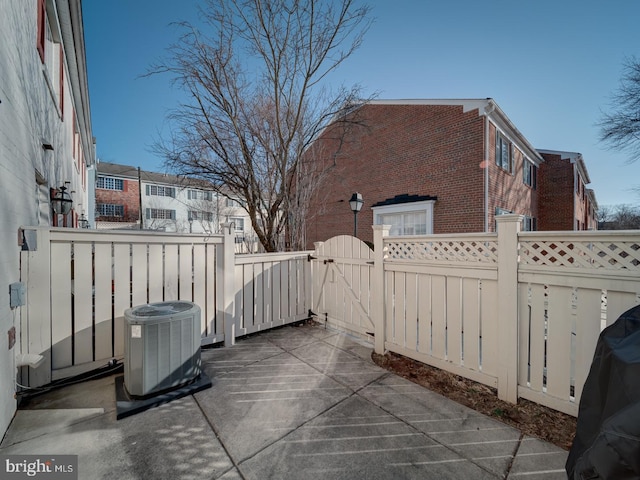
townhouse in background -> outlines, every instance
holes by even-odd
[[[3,0],[0,18],[0,194],[5,207],[0,217],[0,241],[3,247],[0,257],[0,288],[6,293],[0,296],[0,332],[4,340],[0,345],[0,435],[5,432],[16,410],[16,376],[19,366],[15,359],[21,348],[21,306],[11,307],[9,285],[20,281],[20,250],[37,248],[20,233],[20,226],[56,226],[76,228],[93,218],[93,175],[95,148],[92,133],[81,4],[80,0]]]
[[[246,245],[248,251],[255,251],[255,238],[248,215],[239,202],[216,191],[209,182],[142,170],[132,166],[103,162],[97,164],[96,207],[96,225],[98,229],[119,229],[123,228],[185,233],[213,234],[221,232],[221,223],[230,222],[234,224],[237,245]]]
[[[354,233],[354,216],[348,201],[355,191],[362,195],[365,207],[357,215],[357,235],[363,240],[372,241],[372,224],[391,224],[391,235],[414,235],[495,231],[495,217],[506,212],[524,215],[523,230],[567,230],[596,228],[596,204],[594,192],[585,187],[590,181],[581,154],[535,149],[493,100],[488,99],[422,100],[380,100],[368,102],[353,109],[326,129],[307,152],[307,160],[319,163],[324,171],[322,185],[314,196],[307,221],[307,238],[308,246],[336,235]]]

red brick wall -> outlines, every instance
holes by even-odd
[[[541,165],[538,182],[540,198],[539,230],[573,230],[575,222],[574,201],[575,196],[574,187],[574,165],[567,159],[562,159],[560,155],[555,154],[543,153],[545,162]]]
[[[539,214],[538,205],[538,187],[534,188],[525,184],[523,176],[524,155],[516,145],[512,150],[512,157],[513,171],[510,173],[496,165],[496,126],[489,122],[489,214],[488,231],[495,231],[495,216],[496,208],[500,208],[517,214],[529,216],[538,219]],[[540,224],[538,220],[538,230],[540,230]]]
[[[354,126],[344,140],[340,152],[334,156],[339,143],[337,127],[324,132],[322,141],[316,144],[316,149],[322,149],[326,165],[332,165],[325,181],[311,204],[311,214],[307,221],[307,242],[325,240],[339,234],[353,234],[353,215],[348,203],[351,194],[357,191],[363,195],[365,204],[358,216],[358,237],[366,241],[372,241],[373,214],[371,205],[401,194],[438,196],[434,209],[434,233],[477,232],[484,230],[484,177],[482,167],[484,156],[484,118],[475,110],[464,113],[462,106],[420,105],[386,105],[373,104],[362,107],[357,113],[360,126]]]
[[[96,188],[96,204],[111,204],[124,206],[124,218],[100,216],[100,221],[129,222],[135,222],[139,220],[139,185],[137,180],[131,180],[123,179],[124,187],[122,191]]]

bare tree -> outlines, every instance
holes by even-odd
[[[627,204],[620,204],[618,205],[602,207],[599,210],[599,229],[604,230],[621,230],[640,229],[640,209],[639,207]]]
[[[266,251],[275,251],[282,247],[282,237],[287,234],[289,248],[298,248],[304,241],[293,236],[299,234],[299,208],[307,194],[300,189],[316,188],[320,183],[309,178],[314,169],[301,170],[301,158],[306,149],[328,123],[335,118],[342,118],[344,109],[362,100],[357,86],[347,88],[342,86],[333,91],[326,86],[326,77],[348,58],[360,44],[370,24],[368,6],[355,6],[355,0],[208,0],[200,16],[206,31],[188,23],[179,24],[184,33],[171,48],[168,60],[152,67],[150,74],[168,72],[177,84],[189,93],[191,102],[180,105],[171,116],[173,129],[172,139],[158,143],[155,148],[165,159],[168,166],[178,174],[203,178],[243,200],[254,230]]]
[[[612,148],[627,151],[630,155],[629,161],[633,162],[640,159],[640,63],[635,57],[625,60],[623,67],[623,73],[618,90],[612,95],[612,113],[604,113],[599,123],[600,131],[600,139],[606,143]]]

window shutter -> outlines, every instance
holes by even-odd
[[[146,213],[146,219],[150,219],[151,217],[150,213],[151,213],[149,208],[147,208],[145,209]]]
[[[175,210],[171,210],[170,213],[171,220],[175,220],[176,218],[176,212]]]
[[[149,196],[150,194],[150,185],[146,185],[145,187],[146,195]]]
[[[37,49],[42,63],[46,62],[45,61],[45,49],[46,27],[46,9],[45,0],[38,0],[37,23]]]

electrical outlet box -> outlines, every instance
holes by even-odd
[[[20,282],[17,282],[10,284],[9,288],[10,298],[10,308],[14,308],[25,305],[26,289],[24,283]]]

